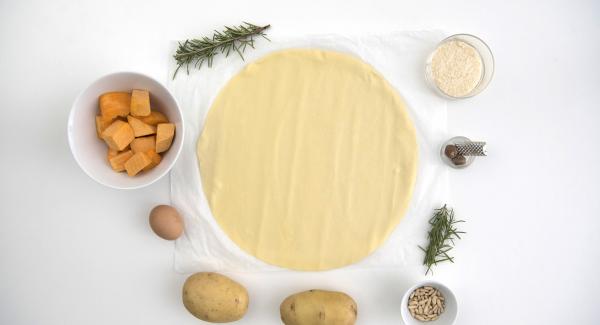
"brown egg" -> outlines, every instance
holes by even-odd
[[[152,209],[150,213],[149,220],[150,225],[153,231],[160,237],[167,240],[175,240],[183,233],[183,222],[178,212],[174,207],[167,205],[159,205]]]

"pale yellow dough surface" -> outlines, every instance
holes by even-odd
[[[340,267],[359,261],[379,247],[390,234],[406,211],[414,187],[417,165],[417,147],[415,131],[404,103],[392,87],[370,66],[352,56],[335,52],[309,49],[293,49],[272,53],[250,64],[228,82],[212,104],[198,143],[198,156],[203,187],[213,215],[224,232],[244,251],[270,264],[298,270],[322,270]]]

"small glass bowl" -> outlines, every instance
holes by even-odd
[[[474,35],[466,34],[455,34],[443,40],[437,45],[435,49],[428,57],[426,63],[426,79],[429,85],[439,94],[444,97],[452,99],[462,99],[472,97],[478,94],[484,90],[492,79],[494,72],[494,58],[490,49],[484,41]],[[463,96],[454,96],[447,94],[438,87],[433,78],[432,69],[431,67],[433,56],[437,49],[443,44],[455,40],[464,42],[471,46],[477,51],[481,58],[482,62],[482,75],[476,87],[470,92]]]
[[[463,136],[457,136],[450,139],[443,144],[440,149],[440,156],[443,162],[449,166],[455,169],[462,169],[467,167],[474,162],[476,156],[466,156],[466,163],[463,165],[455,165],[452,161],[445,153],[446,146],[450,145],[466,143],[472,141],[468,138]]]

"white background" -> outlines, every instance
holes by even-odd
[[[481,36],[491,47],[496,57],[496,74],[487,91],[472,99],[449,103],[449,135],[464,135],[489,142],[491,154],[466,170],[451,172],[452,201],[458,215],[469,221],[463,226],[468,233],[455,249],[456,264],[440,266],[433,277],[453,287],[461,305],[457,324],[599,324],[597,300],[600,290],[600,117],[600,2],[596,1],[436,1],[235,1],[37,1],[0,1],[0,235],[0,324],[201,324],[186,312],[180,301],[181,286],[186,276],[172,272],[172,243],[155,238],[146,222],[151,206],[169,201],[169,178],[139,191],[115,191],[94,183],[77,166],[70,154],[66,138],[66,120],[73,99],[89,82],[106,73],[121,70],[136,70],[166,81],[171,40],[201,35],[221,26],[247,20],[260,24],[271,23],[271,37],[337,32],[362,33],[410,29],[441,29],[449,33],[466,32]],[[401,324],[399,303],[404,289],[424,275],[421,268],[308,273],[228,274],[248,287],[252,300],[248,314],[239,324],[279,324],[278,305],[287,294],[314,287],[340,289],[352,295],[359,304],[359,325]]]

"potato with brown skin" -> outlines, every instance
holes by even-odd
[[[245,288],[240,284],[221,274],[209,272],[201,272],[191,275],[185,282],[183,288],[182,296],[184,305],[189,312],[196,317],[204,321],[216,323],[221,323],[232,322],[241,319],[247,311],[249,300],[248,294]]]
[[[357,306],[355,301],[345,293],[339,292],[320,290],[309,290],[292,295],[286,298],[280,306],[281,319],[285,325],[351,325],[355,324],[357,313]]]

